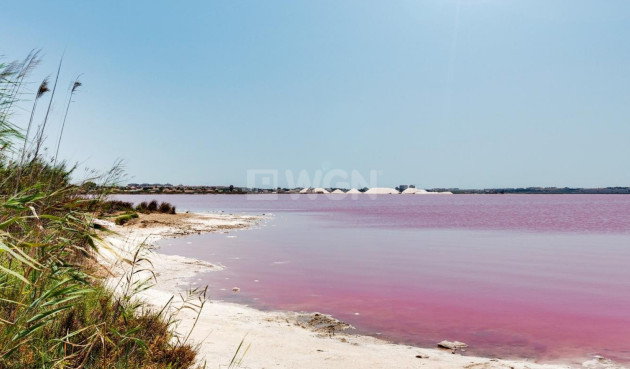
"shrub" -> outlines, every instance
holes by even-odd
[[[162,213],[171,214],[175,214],[175,207],[171,204],[167,202],[162,202],[159,207],[159,211]]]
[[[137,205],[135,210],[139,212],[146,213],[148,212],[148,203],[145,201],[144,201]]]
[[[129,221],[133,219],[135,219],[139,217],[137,213],[133,212],[135,213],[129,213],[121,215],[115,218],[115,224],[119,225],[123,225],[127,223]]]
[[[133,203],[116,200],[111,200],[109,201],[102,202],[101,211],[105,213],[112,213],[120,211],[134,211]]]
[[[169,203],[165,202],[158,203],[157,200],[153,200],[150,202],[145,202],[147,201],[142,202],[135,207],[135,211],[146,214],[153,213],[157,212],[167,214],[176,214],[176,207]]]
[[[148,204],[147,209],[150,212],[156,212],[158,209],[158,202],[155,200],[153,200]]]

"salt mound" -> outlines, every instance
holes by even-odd
[[[330,192],[323,188],[314,188],[312,192],[316,194],[327,194]]]
[[[416,189],[415,193],[414,194],[424,195],[428,194],[428,191],[427,191],[423,189]]]
[[[392,188],[380,188],[376,187],[378,188],[372,188],[366,191],[365,193],[368,194],[374,194],[378,195],[385,194],[398,194],[400,193],[396,190]]]
[[[409,188],[405,189],[402,193],[403,194],[414,194],[418,191],[414,188]]]
[[[345,194],[345,192],[340,189],[335,189],[337,190],[332,191],[332,194]]]
[[[361,194],[361,192],[354,188],[350,190],[345,194]]]
[[[311,188],[305,188],[299,191],[300,194],[305,194],[310,192]]]
[[[439,194],[444,195],[452,195],[453,193],[449,191],[444,191],[446,192],[439,192]]]

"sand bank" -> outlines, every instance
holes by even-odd
[[[465,356],[458,352],[433,348],[423,348],[394,344],[372,337],[351,334],[343,330],[349,326],[323,314],[286,312],[265,312],[241,305],[219,301],[208,300],[199,315],[191,310],[182,310],[177,317],[180,321],[175,330],[184,337],[192,330],[190,340],[199,346],[200,360],[206,360],[209,368],[226,368],[242,340],[245,340],[241,354],[247,349],[240,366],[244,368],[285,368],[289,369],[342,368],[416,368],[516,369],[603,368],[622,368],[602,358],[596,358],[581,365],[550,364],[542,365],[527,361],[517,361]],[[124,284],[119,277],[130,267],[120,259],[132,259],[141,244],[153,245],[159,239],[208,232],[228,232],[249,227],[260,221],[260,217],[219,214],[179,214],[175,216],[161,215],[143,216],[124,226],[100,222],[117,233],[107,235],[106,240],[112,246],[103,250],[102,263],[112,272],[108,282],[113,288],[122,289]],[[196,275],[208,272],[219,272],[224,266],[185,257],[164,255],[148,250],[140,253],[150,261],[157,280],[152,288],[143,291],[137,296],[159,310],[175,295],[169,309],[175,309],[183,304],[180,295],[185,295]],[[137,273],[136,279],[149,277],[148,273]]]

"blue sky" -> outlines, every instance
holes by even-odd
[[[270,169],[314,172],[336,169],[366,173],[377,169],[379,186],[413,183],[421,187],[630,186],[630,18],[630,1],[531,0],[331,1],[152,1],[12,1],[2,6],[0,53],[7,59],[23,58],[31,48],[41,48],[46,59],[32,76],[33,85],[54,70],[65,49],[58,104],[54,108],[50,143],[56,137],[68,83],[81,72],[84,85],[72,104],[61,156],[84,167],[105,170],[119,157],[125,160],[129,181],[246,185],[248,169]],[[25,101],[15,121],[23,125],[28,117],[29,101]]]

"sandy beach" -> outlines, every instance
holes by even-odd
[[[171,311],[178,311],[176,329],[177,333],[199,347],[201,363],[206,360],[208,368],[227,368],[241,342],[242,346],[236,358],[242,368],[440,368],[448,369],[461,368],[475,369],[479,368],[546,369],[571,368],[623,368],[604,358],[596,357],[580,365],[559,364],[540,364],[536,362],[465,356],[465,351],[433,348],[421,348],[390,343],[373,337],[352,334],[352,329],[331,317],[321,313],[275,312],[261,311],[242,305],[207,299],[200,313],[194,309],[179,309],[185,304],[198,307],[201,301],[193,297],[185,299],[196,277],[199,273],[220,272],[226,266],[184,257],[159,254],[154,248],[156,241],[165,238],[212,232],[231,232],[248,228],[260,221],[262,217],[221,214],[183,214],[171,215],[153,214],[143,215],[124,226],[117,226],[107,221],[96,221],[115,233],[103,234],[105,243],[101,249],[101,262],[108,271],[107,283],[112,289],[123,290],[128,284],[150,278],[152,287],[137,293],[137,297],[156,309],[161,309],[165,306]],[[124,276],[132,268],[122,260],[132,260],[135,256],[147,259],[142,265],[153,271],[136,272],[133,278],[127,280]]]

